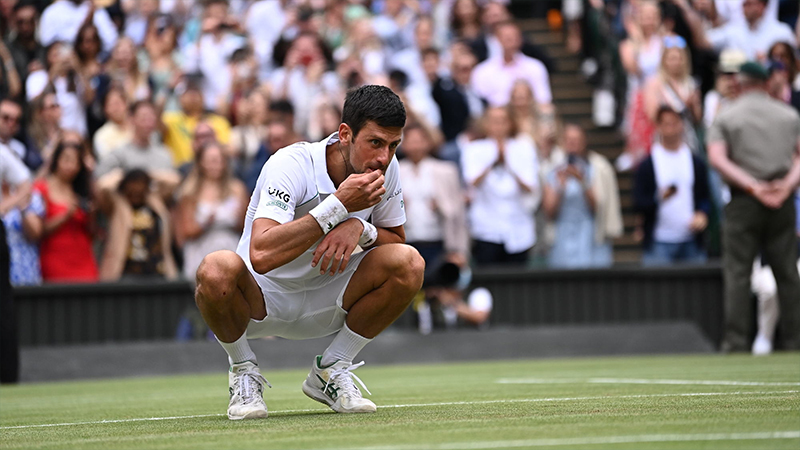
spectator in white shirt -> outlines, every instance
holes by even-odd
[[[202,34],[196,45],[184,49],[189,53],[186,60],[184,71],[189,72],[199,71],[203,76],[203,95],[206,109],[218,112],[223,112],[227,110],[232,79],[228,64],[229,59],[236,50],[245,47],[247,40],[233,31],[241,31],[241,24],[228,14],[228,3],[223,0],[211,0],[206,6],[202,23]]]
[[[536,150],[531,140],[514,138],[517,133],[507,108],[494,107],[488,109],[484,117],[484,124],[487,138],[471,142],[464,147],[461,160],[463,177],[471,190],[471,201],[468,215],[473,243],[473,255],[477,265],[524,265],[527,260],[527,254],[535,242],[534,212],[536,205],[535,195],[539,190]]]
[[[262,79],[268,76],[273,67],[272,61],[274,47],[288,23],[287,10],[288,0],[258,0],[250,8],[246,16],[245,25],[252,43],[254,52],[259,64],[259,74]]]
[[[735,48],[743,51],[749,59],[756,59],[763,60],[772,45],[782,41],[790,43],[793,47],[797,49],[797,42],[794,34],[789,26],[765,15],[768,0],[744,0],[741,7],[746,21],[732,21],[721,27],[706,32],[706,37],[711,46],[719,50],[727,48]]]
[[[521,32],[516,24],[512,22],[504,22],[497,25],[495,33],[503,48],[502,57],[489,59],[478,65],[474,70],[471,82],[474,90],[492,106],[506,106],[509,102],[514,82],[518,79],[522,79],[529,83],[539,104],[551,104],[552,98],[548,71],[542,62],[524,55],[520,50],[523,42]]]
[[[105,51],[110,52],[115,44],[118,37],[118,32],[107,11],[103,8],[97,11],[93,0],[58,0],[43,11],[39,27],[41,44],[47,46],[57,41],[63,41],[72,44],[77,36],[79,30],[83,24],[91,20],[97,28]]]
[[[743,4],[746,0],[714,0],[714,4],[717,14],[722,22],[727,23],[743,22],[746,20],[743,10]],[[779,0],[768,0],[765,12],[764,17],[772,21],[778,21],[778,8]]]

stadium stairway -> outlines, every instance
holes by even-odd
[[[612,162],[620,155],[624,148],[624,137],[614,128],[601,128],[594,125],[592,118],[592,106],[593,88],[586,81],[580,71],[581,60],[579,55],[569,53],[565,46],[565,36],[561,29],[552,29],[546,19],[527,19],[519,21],[519,25],[530,41],[545,48],[550,56],[557,64],[557,72],[550,74],[553,97],[558,112],[565,121],[578,123],[587,130],[589,148],[605,156]],[[635,218],[633,210],[633,178],[631,173],[617,173],[623,213],[624,235],[616,239],[614,248],[615,264],[638,263],[641,257],[640,245],[634,240]]]

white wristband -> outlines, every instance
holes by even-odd
[[[358,242],[358,245],[364,248],[374,244],[377,239],[378,233],[377,229],[374,225],[359,217],[355,216],[353,217],[357,219],[363,223],[364,229]]]
[[[329,232],[342,221],[347,218],[348,212],[344,205],[341,202],[335,195],[331,194],[323,201],[308,213],[318,222],[325,235]]]

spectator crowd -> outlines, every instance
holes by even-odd
[[[799,1],[791,0],[541,0],[534,9],[546,4],[551,28],[563,27],[567,51],[581,57],[580,71],[594,89],[593,118],[597,127],[618,128],[625,138],[625,150],[614,162],[593,149],[592,134],[579,124],[562,121],[549,81],[558,68],[545,49],[526,37],[509,11],[509,0],[0,0],[0,209],[10,262],[11,285],[151,278],[192,280],[202,258],[211,251],[236,248],[248,202],[263,164],[279,149],[303,140],[318,141],[337,131],[347,89],[366,84],[388,85],[406,104],[408,119],[399,153],[407,217],[406,240],[420,251],[431,269],[430,279],[448,280],[426,290],[452,317],[479,325],[487,320],[492,297],[482,290],[462,300],[472,266],[606,267],[614,262],[613,243],[625,230],[617,176],[631,174],[634,239],[641,245],[643,265],[701,263],[722,253],[729,310],[726,340],[733,350],[743,347],[748,312],[741,297],[754,289],[759,297],[759,352],[768,353],[779,315],[786,329],[798,329],[800,279],[795,269],[798,225],[800,167],[796,139],[800,131]]]
[[[714,120],[742,95],[742,77],[762,82],[768,96],[791,107],[800,108],[797,0],[564,0],[548,19],[555,28],[563,16],[567,49],[583,57],[582,72],[596,89],[594,119],[601,126],[618,126],[626,138],[625,152],[613,162],[592,149],[591,135],[580,125],[561,120],[549,78],[558,69],[546,50],[525,36],[503,0],[5,0],[0,1],[0,156],[3,170],[0,204],[11,261],[12,285],[154,277],[193,279],[198,263],[209,251],[236,248],[247,203],[264,162],[277,150],[302,140],[320,140],[337,131],[345,92],[364,83],[390,86],[405,102],[409,118],[399,152],[407,215],[406,236],[433,268],[439,261],[466,266],[543,264],[560,268],[604,267],[614,262],[613,242],[624,230],[617,172],[632,172],[636,236],[643,248],[643,263],[650,265],[706,261],[710,227],[725,221],[723,207],[741,188],[706,150],[706,133],[721,139]],[[743,74],[739,71],[749,60],[758,66]]]

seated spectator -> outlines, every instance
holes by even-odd
[[[40,38],[43,45],[48,46],[55,42],[62,41],[71,44],[75,40],[82,25],[91,22],[97,27],[105,51],[110,52],[118,38],[118,31],[105,8],[96,8],[93,0],[57,0],[43,10],[40,25]]]
[[[465,194],[462,189],[457,165],[447,161],[440,161],[431,157],[434,145],[429,132],[420,125],[413,123],[404,128],[402,151],[405,156],[399,163],[400,176],[404,185],[403,194],[407,219],[405,226],[406,242],[416,248],[428,265],[439,263],[446,254],[457,254],[465,262],[468,253],[469,237],[466,225],[465,208]]]
[[[177,185],[180,179],[179,175],[173,168],[173,162],[169,152],[162,144],[153,139],[153,135],[157,127],[157,118],[154,106],[149,101],[141,100],[131,104],[130,111],[132,130],[132,138],[130,143],[117,148],[101,159],[96,171],[96,175],[99,179],[97,184],[106,192],[113,191],[125,172],[135,169],[144,169],[159,185],[159,191],[165,199],[170,197],[173,190]]]
[[[181,110],[173,112],[166,112],[161,116],[164,127],[164,142],[171,152],[174,166],[179,167],[194,160],[194,153],[192,149],[192,141],[194,137],[194,133],[200,121],[206,121],[214,129],[217,141],[224,145],[228,145],[230,141],[231,126],[227,119],[214,113],[206,112],[204,108],[203,93],[194,81],[188,80],[179,85],[176,90],[179,94]]]
[[[743,51],[749,60],[757,59],[762,61],[766,59],[767,52],[776,42],[786,42],[797,48],[796,37],[788,25],[766,15],[768,0],[743,0],[742,9],[745,21],[733,20],[721,27],[707,31],[705,35],[709,45],[718,50],[729,48],[734,48]]]
[[[441,116],[441,129],[444,135],[445,143],[437,155],[441,158],[458,163],[460,156],[460,150],[456,140],[459,135],[465,131],[472,122],[477,120],[483,115],[484,105],[470,84],[470,78],[476,63],[475,57],[468,49],[452,50],[451,77],[441,77],[434,82],[432,96],[439,108]],[[453,47],[460,46],[464,44],[455,44]]]
[[[479,266],[498,264],[522,266],[527,262],[527,253],[535,242],[535,226],[533,216],[535,208],[535,195],[539,189],[537,170],[536,150],[531,140],[514,138],[517,134],[507,109],[494,107],[487,110],[483,121],[487,138],[471,142],[464,147],[461,160],[463,177],[472,192],[469,210],[470,233],[473,239],[473,257]]]
[[[131,142],[133,135],[132,127],[129,118],[129,107],[126,94],[122,88],[117,86],[107,91],[104,101],[104,114],[107,119],[104,125],[99,128],[93,137],[94,149],[98,159],[101,161],[116,149],[127,145]]]
[[[45,65],[43,69],[30,72],[26,82],[26,94],[29,102],[45,92],[51,85],[55,91],[58,102],[62,110],[61,121],[61,129],[77,131],[81,136],[85,136],[87,132],[86,108],[88,97],[83,96],[90,91],[84,90],[88,84],[80,72],[76,71],[76,58],[72,49],[62,42],[56,42],[47,47],[45,55]]]
[[[37,192],[32,192],[28,177],[30,173],[22,166],[20,161],[6,149],[0,150],[0,159],[7,158],[20,166],[13,169],[20,178],[28,181],[19,183],[13,187],[4,184],[2,196],[3,201],[0,205],[0,217],[5,228],[7,245],[9,249],[10,269],[9,279],[12,286],[40,285],[42,280],[38,246],[42,231],[45,207],[41,194]]]
[[[196,271],[202,260],[209,253],[219,250],[235,250],[240,237],[249,200],[249,194],[241,181],[233,177],[228,158],[220,144],[210,143],[201,148],[197,155],[195,165],[178,192],[178,201],[176,219],[176,232],[183,249],[183,276],[189,280],[194,280]]]
[[[543,207],[548,216],[555,222],[555,236],[548,260],[549,266],[555,268],[574,268],[607,267],[613,264],[612,240],[622,234],[622,222],[619,192],[613,168],[603,156],[588,150],[585,131],[579,125],[567,125],[564,130],[563,148],[568,160],[549,172],[544,190]]]
[[[653,144],[651,155],[642,162],[636,173],[634,193],[635,210],[644,216],[644,248],[643,263],[648,266],[681,263],[701,263],[706,261],[706,254],[702,247],[702,233],[707,226],[710,203],[707,167],[700,158],[693,154],[685,139],[682,115],[668,106],[662,106],[656,115],[660,141]]]
[[[0,146],[6,147],[30,169],[35,171],[42,163],[41,156],[36,152],[31,151],[27,146],[13,137],[19,132],[23,114],[21,105],[10,99],[0,99]]]
[[[518,79],[523,79],[530,85],[539,104],[551,104],[552,98],[549,77],[546,67],[538,60],[521,54],[522,38],[521,32],[516,24],[510,21],[497,24],[495,33],[503,49],[502,57],[492,58],[478,65],[473,72],[471,83],[475,92],[493,106],[503,106],[509,103],[514,82]]]
[[[678,36],[666,36],[664,40],[664,47],[659,72],[648,80],[644,88],[644,105],[650,122],[647,127],[654,127],[656,114],[661,106],[665,105],[678,112],[684,120],[685,141],[694,151],[698,150],[698,142],[695,127],[700,121],[702,117],[702,110],[699,87],[691,75],[691,59],[684,39]],[[635,166],[644,155],[632,155]]]
[[[45,214],[40,247],[40,254],[42,277],[45,282],[95,282],[98,278],[98,270],[92,248],[92,236],[94,211],[90,191],[90,173],[87,167],[84,144],[74,135],[64,137],[55,149],[45,177],[34,183],[34,190],[42,196],[45,206]]]
[[[109,226],[109,232],[100,269],[100,279],[106,281],[115,281],[121,279],[161,278],[172,279],[177,278],[177,270],[172,253],[171,225],[168,211],[158,196],[151,192],[151,180],[146,171],[139,169],[132,169],[126,173],[119,184],[114,207]]]
[[[30,103],[30,118],[27,129],[27,147],[30,153],[37,155],[42,160],[43,164],[39,166],[39,170],[47,164],[45,163],[52,155],[58,143],[62,133],[60,125],[62,111],[56,95],[52,90],[48,90]]]

